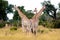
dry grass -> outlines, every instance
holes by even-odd
[[[4,28],[0,29],[0,40],[60,40],[60,29],[52,29],[44,28],[43,26],[39,26],[38,29],[37,35],[34,35],[30,33],[30,34],[23,33],[20,27],[17,31],[11,31],[10,28]]]

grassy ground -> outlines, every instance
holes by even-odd
[[[0,40],[60,40],[60,29],[52,29],[44,28],[43,26],[39,26],[38,28],[37,35],[31,34],[33,33],[27,34],[22,32],[21,28],[18,28],[18,30],[14,31],[15,30],[11,31],[10,28],[4,28],[0,29]]]

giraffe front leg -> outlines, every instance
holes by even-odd
[[[37,28],[35,27],[33,27],[33,32],[35,36],[37,32]]]
[[[31,32],[30,25],[27,25],[26,32],[27,35],[30,35]]]
[[[23,23],[22,26],[22,31],[25,32],[25,29]]]

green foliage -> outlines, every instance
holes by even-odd
[[[37,32],[43,33],[45,31],[43,30],[37,30]]]
[[[58,11],[57,16],[58,16],[56,20],[52,19],[50,16],[45,13],[41,16],[39,20],[39,24],[49,28],[60,28],[60,13]]]
[[[53,21],[48,22],[50,21],[44,21],[46,22],[41,24],[44,26],[50,28],[60,28],[60,20],[51,20]]]
[[[58,5],[60,9],[60,2]]]
[[[6,9],[8,5],[8,2],[3,0],[1,1],[0,2],[0,20],[3,19],[4,21],[8,19],[7,16]]]
[[[26,12],[25,14],[30,20],[32,18],[34,14],[32,13],[30,13]]]
[[[5,23],[0,23],[0,28],[3,28],[5,25]]]
[[[39,25],[45,25],[45,21],[47,21],[51,19],[49,15],[46,13],[45,13],[42,15],[41,16],[39,20]]]
[[[13,23],[14,24],[12,25],[17,27],[17,21],[14,21]]]
[[[60,28],[60,20],[56,20],[54,23],[54,28]]]
[[[49,21],[45,22],[44,26],[45,24],[45,27],[51,28],[54,28],[54,22],[47,22]]]
[[[20,26],[21,26],[21,21],[20,20],[18,21],[19,20],[15,21],[15,19],[13,23],[12,22],[13,26],[17,26],[15,27]]]
[[[6,27],[5,26],[6,23],[3,21],[1,21],[0,24],[0,28]]]
[[[41,25],[44,25],[45,27],[48,27],[48,28],[60,28],[59,25],[60,25],[60,12],[56,13],[56,11],[57,9],[54,7],[54,5],[52,5],[50,1],[45,1],[41,4],[46,6],[46,9],[44,11],[45,14],[44,14],[41,16],[40,23]],[[50,15],[51,12],[51,15]],[[48,13],[46,14],[46,13]],[[53,17],[51,18],[51,17]],[[59,5],[60,5],[60,4]],[[48,15],[47,14],[48,14]],[[49,17],[50,16],[50,17]],[[53,19],[52,19],[53,18]],[[59,20],[58,19],[59,19]]]
[[[17,30],[17,27],[14,26],[9,29],[11,30]]]
[[[19,16],[17,11],[14,12],[13,20],[21,20],[20,16]]]
[[[46,9],[43,11],[45,12],[51,17],[54,19],[56,19],[56,11],[57,9],[53,6],[55,5],[52,5],[50,1],[45,1],[41,4],[46,6]],[[51,12],[51,16],[50,14]]]
[[[11,9],[15,6],[11,4],[9,5],[8,6],[6,10],[7,13],[13,13],[13,9]]]
[[[19,20],[8,20],[10,21],[6,24],[14,25],[12,26],[20,27],[21,25],[21,21]]]

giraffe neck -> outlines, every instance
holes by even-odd
[[[33,16],[32,19],[40,19],[38,18],[42,15],[41,14],[45,8],[45,6],[43,6],[40,11]]]
[[[16,7],[16,11],[17,10],[19,15],[21,18],[22,19],[28,19],[21,11],[20,9]]]

